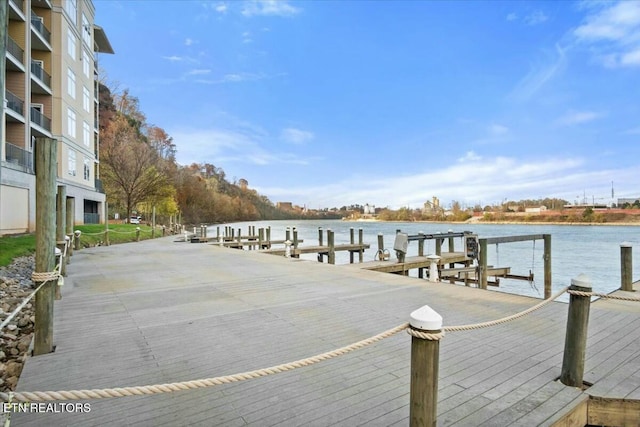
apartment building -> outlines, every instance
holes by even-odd
[[[6,46],[4,69],[4,104],[1,136],[0,171],[0,235],[33,231],[35,227],[36,198],[34,160],[34,146],[38,137],[52,138],[57,141],[57,185],[65,187],[66,197],[73,199],[75,224],[104,222],[105,196],[99,178],[98,73],[97,59],[100,53],[112,54],[113,50],[103,29],[94,23],[95,9],[92,0],[1,0],[6,8]]]

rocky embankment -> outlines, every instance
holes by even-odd
[[[34,322],[34,302],[33,298],[0,332],[0,391],[11,391],[15,389],[32,339]],[[33,283],[31,279],[31,274],[34,270],[35,261],[33,256],[14,259],[12,264],[6,267],[0,267],[0,323],[4,321],[33,291]]]

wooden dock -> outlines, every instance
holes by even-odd
[[[323,264],[213,246],[174,243],[171,237],[76,251],[55,310],[55,352],[27,359],[17,390],[32,391],[107,388],[178,382],[244,372],[308,357],[359,341],[406,322],[411,311],[427,303],[442,315],[446,326],[493,320],[525,310],[541,300],[462,286],[445,286],[398,275],[380,274],[354,267],[331,267]],[[640,311],[637,302],[601,300],[592,303],[587,346],[585,381],[594,384],[585,391],[559,384],[568,304],[555,301],[523,318],[490,328],[448,334],[441,340],[438,400],[438,426],[586,426],[588,410],[614,399],[619,408],[600,424],[617,425],[623,415],[630,425],[640,424],[635,405],[640,398]],[[12,426],[66,425],[207,426],[357,426],[408,426],[410,337],[404,332],[365,348],[306,368],[237,383],[160,395],[91,400],[89,413],[13,413]]]

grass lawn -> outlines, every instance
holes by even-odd
[[[9,236],[0,237],[0,267],[9,265],[14,258],[29,255],[35,253],[35,234],[27,234],[29,235]],[[152,228],[146,225],[120,224],[111,224],[109,227],[109,243],[114,244],[130,242],[135,242],[138,228],[140,229],[139,236],[140,240],[150,239],[152,234]],[[73,230],[81,230],[80,242],[82,247],[88,247],[105,244],[105,226],[100,224],[92,224],[88,225],[76,225]],[[156,228],[155,237],[162,237],[162,229]]]

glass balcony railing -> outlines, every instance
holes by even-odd
[[[27,151],[10,143],[6,143],[5,146],[6,157],[6,161],[10,164],[18,167],[24,171],[28,173],[34,173],[34,167],[33,153]]]
[[[32,25],[36,30],[47,42],[48,43],[50,43],[51,35],[50,31],[45,27],[41,17],[37,16],[32,10],[31,23]]]
[[[51,119],[45,116],[37,109],[33,107],[31,107],[31,122],[35,123],[41,127],[49,131],[51,131]]]
[[[24,64],[24,51],[11,37],[7,37],[7,51],[22,64]]]
[[[24,101],[12,93],[10,91],[6,90],[7,107],[13,111],[23,116],[24,116]]]
[[[36,76],[39,79],[46,85],[50,88],[51,86],[51,76],[42,68],[38,62],[32,61],[31,65],[31,69],[32,75]]]

